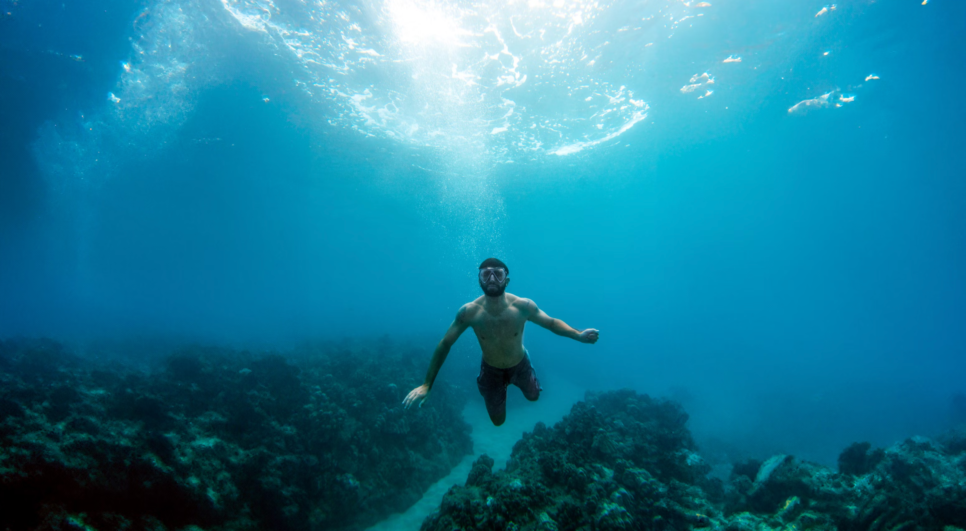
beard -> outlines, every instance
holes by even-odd
[[[486,296],[491,297],[498,297],[502,295],[505,291],[506,287],[506,283],[489,283],[485,284],[481,282],[480,284],[481,288]]]

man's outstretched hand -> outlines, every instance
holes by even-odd
[[[429,387],[424,384],[412,390],[403,401],[403,404],[407,410],[415,403],[417,403],[420,408],[423,402],[427,399],[430,391]]]
[[[599,337],[599,331],[596,329],[587,329],[582,331],[577,338],[579,342],[594,344],[592,343],[596,343]]]

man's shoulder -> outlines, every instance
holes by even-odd
[[[474,316],[483,308],[483,297],[480,297],[461,306],[457,313],[458,317],[466,319],[472,318]]]
[[[460,308],[463,309],[478,308],[482,308],[484,303],[484,296],[481,296],[465,304]]]
[[[507,294],[509,304],[521,310],[528,310],[536,306],[534,302],[530,299],[509,294]]]

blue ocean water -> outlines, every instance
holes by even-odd
[[[0,336],[41,335],[79,344],[103,338],[161,337],[236,345],[283,346],[314,338],[395,336],[423,342],[426,361],[460,305],[479,295],[475,268],[488,256],[500,257],[511,270],[509,291],[535,300],[545,311],[575,327],[600,329],[600,343],[588,347],[530,326],[525,340],[546,385],[559,381],[590,391],[625,387],[682,401],[700,441],[753,454],[783,451],[830,464],[845,445],[860,439],[883,445],[914,434],[933,435],[965,419],[954,397],[966,392],[966,177],[962,55],[966,48],[966,5],[951,0],[822,2],[419,1],[327,2],[252,0],[70,3],[0,0]],[[473,335],[465,334],[440,378],[472,385],[457,367],[479,362]]]

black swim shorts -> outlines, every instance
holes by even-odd
[[[520,388],[527,399],[536,402],[542,389],[536,376],[527,353],[523,360],[515,366],[503,369],[491,366],[481,361],[481,369],[477,380],[479,391],[484,398],[487,410],[494,423],[501,423],[505,417],[507,387],[512,384]]]

